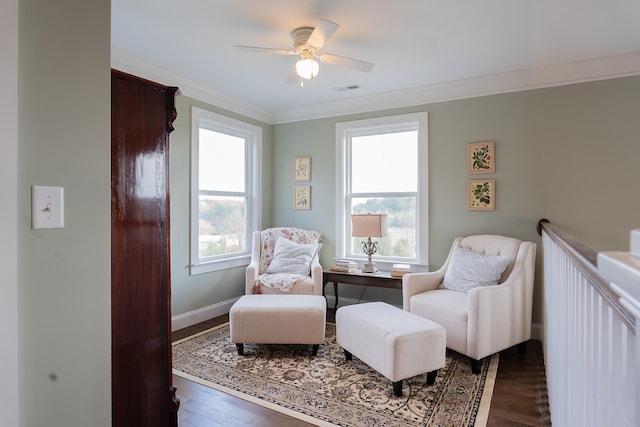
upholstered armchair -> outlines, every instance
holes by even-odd
[[[319,261],[319,254],[323,237],[319,232],[289,227],[277,227],[254,232],[253,236],[251,261],[246,270],[246,294],[295,294],[322,295],[322,267]]]
[[[447,336],[447,347],[470,358],[473,373],[480,373],[480,359],[515,345],[522,355],[526,349],[526,342],[530,339],[536,244],[498,235],[474,235],[455,239],[444,265],[437,271],[425,273],[410,273],[403,276],[403,309],[436,322],[445,327]]]

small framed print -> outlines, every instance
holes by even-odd
[[[472,180],[474,179],[468,181],[468,195],[467,197],[469,210],[490,211],[495,211],[495,179],[481,180]]]
[[[485,142],[471,143],[467,144],[467,174],[474,174],[495,173],[495,145],[493,141],[487,141]]]
[[[311,156],[305,156],[303,157],[295,157],[294,160],[293,169],[294,181],[310,181],[311,175]]]
[[[297,210],[311,210],[311,186],[293,186],[293,208]]]

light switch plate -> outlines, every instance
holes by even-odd
[[[31,192],[32,200],[32,229],[64,228],[64,204],[63,187],[39,186],[34,185]]]

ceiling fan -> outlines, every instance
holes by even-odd
[[[368,72],[374,67],[373,63],[333,54],[319,52],[325,43],[339,27],[339,25],[331,21],[324,19],[320,19],[315,27],[302,27],[294,29],[291,33],[294,46],[293,50],[273,48],[235,45],[235,47],[240,49],[264,52],[285,55],[299,55],[301,59],[296,62],[295,69],[297,76],[305,80],[313,79],[317,76],[319,69],[319,63],[314,59],[318,59],[324,63],[339,65],[344,66],[364,72]],[[303,80],[300,80],[301,86],[303,86]]]

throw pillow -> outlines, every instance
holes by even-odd
[[[280,237],[276,240],[274,251],[274,256],[265,272],[270,273],[279,273],[302,274],[306,275],[310,274],[310,268],[311,262],[318,252],[322,244],[298,244],[291,241],[286,238]]]
[[[499,279],[509,263],[509,258],[502,256],[493,256],[480,254],[464,247],[458,243],[455,248],[441,287],[452,290],[467,292],[476,287],[497,285]]]

